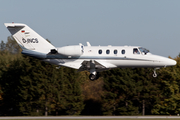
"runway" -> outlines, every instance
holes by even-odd
[[[122,118],[126,119],[124,118],[133,119],[150,119],[165,118],[163,119],[168,118],[180,118],[180,116],[57,116],[59,117],[53,116],[49,117],[45,117],[39,116],[41,117],[0,117],[1,120],[3,119],[6,120],[11,119],[11,120],[15,119],[13,120],[18,119],[124,119]]]

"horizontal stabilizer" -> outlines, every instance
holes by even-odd
[[[25,27],[25,24],[21,24],[15,23],[17,24],[11,23],[5,23],[5,26],[8,27]]]

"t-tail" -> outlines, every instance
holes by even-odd
[[[35,56],[33,54],[37,54],[37,53],[42,54],[48,54],[51,50],[55,50],[56,48],[50,43],[29,27],[28,26],[24,24],[12,23],[5,23],[5,25],[12,35],[19,45],[23,50],[22,53],[26,54],[26,53],[28,54],[29,52],[30,55],[35,57],[36,55]]]

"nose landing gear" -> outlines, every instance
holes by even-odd
[[[154,71],[153,76],[154,78],[158,76],[157,75],[156,71]]]
[[[161,68],[154,68],[153,72],[153,76],[154,78],[158,76],[157,75],[156,70]]]

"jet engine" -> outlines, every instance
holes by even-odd
[[[81,45],[74,45],[72,46],[67,46],[58,48],[58,53],[63,55],[70,56],[81,56],[83,54],[84,50],[83,46]]]

